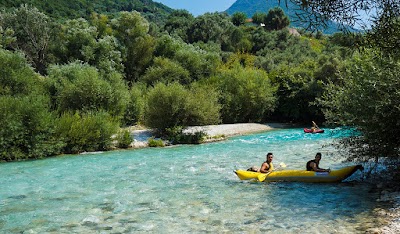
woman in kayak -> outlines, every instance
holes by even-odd
[[[327,169],[319,168],[319,163],[321,159],[322,156],[321,153],[318,152],[316,155],[314,160],[311,160],[307,162],[306,167],[307,171],[325,172],[330,172],[330,169]]]
[[[264,162],[263,163],[259,169],[255,166],[251,167],[252,168],[247,169],[247,171],[251,171],[265,173],[269,173],[273,171],[274,169],[274,167],[272,163],[273,158],[273,154],[272,153],[268,153],[266,156],[266,161]]]

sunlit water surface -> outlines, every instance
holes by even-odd
[[[324,134],[304,134],[301,129],[286,129],[232,138],[226,141],[208,144],[107,152],[96,154],[66,156],[34,161],[0,164],[1,189],[0,194],[0,233],[7,233],[157,233],[338,233],[361,232],[374,225],[372,211],[376,204],[376,194],[368,192],[372,188],[360,181],[361,173],[357,172],[343,183],[325,184],[291,183],[265,183],[240,181],[233,172],[234,169],[245,169],[253,165],[259,166],[264,160],[266,152],[273,152],[275,167],[282,161],[286,164],[288,169],[303,169],[307,161],[314,158],[316,152],[322,152],[321,167],[339,168],[347,165],[334,149],[326,145],[339,137],[340,129],[327,130]]]

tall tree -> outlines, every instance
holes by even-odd
[[[155,39],[148,34],[149,30],[149,22],[141,16],[139,12],[121,12],[118,18],[117,18],[112,21],[112,26],[114,30],[116,38],[122,43],[123,60],[125,69],[126,78],[128,82],[134,82],[138,80],[140,76],[145,72],[145,70],[149,65],[153,57],[153,53],[155,48]]]
[[[276,7],[272,9],[268,11],[268,12],[265,19],[265,28],[269,30],[280,30],[290,25],[290,21],[288,17],[281,8],[277,7]]]
[[[38,72],[44,74],[46,69],[46,65],[48,53],[49,44],[52,31],[52,23],[50,18],[36,8],[25,4],[20,7],[9,12],[0,12],[0,26],[5,30],[11,29],[16,40],[10,41],[7,47],[13,50],[20,50],[25,53],[29,61]]]
[[[177,10],[173,12],[168,16],[168,17],[164,27],[171,35],[176,35],[178,36],[185,41],[188,42],[188,37],[187,32],[188,30],[191,26],[194,20],[194,16],[187,11],[185,10]]]
[[[232,16],[232,23],[236,26],[244,25],[246,23],[247,17],[245,13],[241,12],[235,12]]]

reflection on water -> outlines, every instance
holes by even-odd
[[[6,233],[32,232],[37,233],[91,233],[95,232],[114,233],[155,232],[167,233],[188,232],[269,233],[338,233],[361,232],[373,226],[372,210],[376,205],[376,194],[369,193],[370,187],[359,180],[361,174],[357,173],[343,183],[333,184],[281,183],[263,183],[240,181],[232,171],[237,168],[244,168],[262,163],[267,152],[273,152],[275,165],[283,162],[291,169],[303,169],[307,161],[313,158],[316,152],[322,152],[321,167],[339,168],[346,165],[332,147],[324,146],[339,136],[335,130],[329,130],[324,134],[304,134],[301,129],[289,129],[233,138],[227,141],[217,143],[166,148],[108,152],[101,154],[66,156],[36,161],[4,164],[0,165],[1,188],[0,193],[0,231]]]

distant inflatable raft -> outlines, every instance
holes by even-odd
[[[319,172],[300,170],[290,170],[274,171],[268,174],[243,170],[238,170],[234,171],[240,180],[253,180],[275,182],[281,181],[294,182],[300,182],[323,183],[331,183],[340,182],[344,180],[350,176],[358,170],[363,170],[363,168],[360,164],[355,166],[351,166],[329,172]]]
[[[304,132],[307,133],[324,133],[324,130],[323,129],[319,129],[311,130],[313,129],[304,128]]]

